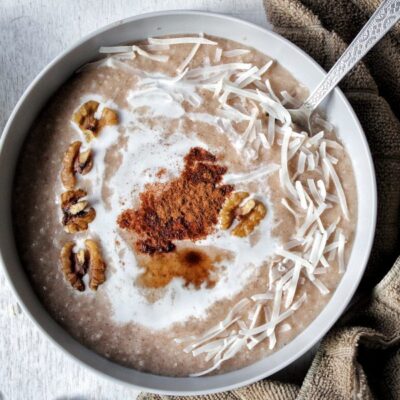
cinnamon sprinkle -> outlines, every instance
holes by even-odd
[[[144,192],[140,194],[141,205],[137,210],[129,209],[122,212],[119,216],[117,222],[120,227],[136,234],[138,238],[135,246],[139,252],[148,254],[172,252],[175,248],[173,241],[189,239],[193,241],[204,238],[211,233],[218,221],[218,215],[226,197],[233,191],[233,186],[220,184],[227,168],[216,163],[216,157],[205,149],[194,146],[184,158],[184,169],[179,177],[165,183],[149,185]]]

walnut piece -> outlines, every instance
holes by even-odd
[[[249,193],[245,192],[233,192],[227,199],[224,203],[219,215],[220,220],[221,228],[225,230],[229,228],[232,224],[235,217],[235,210],[245,198],[249,196]]]
[[[83,291],[85,288],[84,284],[82,280],[83,275],[86,273],[87,265],[85,260],[85,256],[79,256],[73,252],[74,243],[71,241],[66,242],[61,250],[60,256],[61,268],[65,278],[71,285],[75,290]]]
[[[74,165],[74,171],[82,175],[87,175],[85,174],[89,173],[93,166],[93,158],[91,149],[79,153],[78,157],[75,160]]]
[[[66,242],[61,250],[60,257],[62,271],[66,280],[69,282],[74,289],[81,291],[85,291],[85,286],[82,279],[89,269],[89,286],[91,289],[96,291],[98,287],[105,281],[105,272],[106,266],[102,258],[101,252],[97,242],[91,239],[87,239],[85,242],[85,249],[80,249],[78,252],[74,253],[73,248],[76,245],[71,241]]]
[[[70,190],[61,194],[61,207],[64,214],[63,216],[62,223],[64,226],[64,230],[68,233],[74,233],[87,230],[88,224],[94,220],[96,213],[93,207],[89,207],[87,200],[80,200],[87,195],[86,191],[80,189],[75,190]]]
[[[254,199],[251,199],[247,201],[243,206],[236,209],[236,215],[240,217],[242,217],[246,215],[253,210],[256,205],[256,203]]]
[[[266,213],[266,207],[261,202],[255,201],[255,205],[253,209],[248,213],[241,218],[243,218],[239,223],[232,231],[232,235],[240,237],[244,237],[249,235],[261,221],[265,217]]]
[[[90,276],[89,285],[92,290],[97,290],[98,286],[102,284],[105,280],[105,272],[106,266],[102,258],[101,251],[96,241],[88,238],[85,242],[86,249],[88,253],[89,263],[89,274]]]
[[[63,185],[66,189],[73,189],[76,184],[76,173],[79,173],[83,175],[87,174],[91,170],[93,163],[92,153],[90,149],[84,152],[79,152],[82,144],[80,141],[76,141],[71,143],[68,148],[64,155],[62,165],[61,178]]]
[[[84,133],[88,142],[89,142],[95,137],[97,137],[103,127],[107,125],[115,125],[119,122],[117,113],[113,110],[105,107],[102,111],[100,119],[97,119],[95,115],[99,107],[100,103],[96,101],[92,100],[85,103],[74,113],[72,118],[75,123],[77,123],[82,132]]]

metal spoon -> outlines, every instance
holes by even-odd
[[[292,118],[292,121],[311,134],[311,118],[312,114],[317,107],[342,79],[391,28],[400,18],[400,0],[384,0],[381,4],[338,60],[323,80],[300,107],[301,108],[288,110]]]

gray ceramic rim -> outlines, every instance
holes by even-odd
[[[301,81],[312,89],[326,73],[307,54],[285,39],[276,34],[258,26],[229,16],[195,11],[169,11],[140,15],[111,24],[87,36],[53,60],[35,79],[27,89],[15,107],[4,130],[0,143],[0,181],[3,194],[0,198],[0,248],[1,262],[5,274],[22,308],[32,321],[54,344],[77,362],[106,377],[146,391],[163,394],[188,395],[215,393],[246,385],[273,374],[297,359],[313,346],[332,326],[348,305],[363,275],[373,241],[376,220],[377,194],[373,162],[362,128],[353,110],[341,91],[337,88],[329,101],[327,113],[336,126],[351,155],[356,177],[358,193],[364,193],[357,204],[359,209],[357,230],[353,249],[348,265],[348,269],[332,298],[319,316],[295,339],[277,352],[245,368],[218,376],[195,378],[181,378],[163,377],[140,372],[120,366],[98,355],[77,342],[49,316],[35,295],[19,261],[12,230],[10,206],[10,193],[17,157],[26,134],[36,115],[49,97],[72,72],[85,62],[95,57],[97,48],[101,45],[112,45],[153,35],[204,32],[253,45],[279,61]]]

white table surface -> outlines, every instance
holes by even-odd
[[[199,10],[230,14],[263,26],[268,26],[261,0],[0,0],[0,133],[18,99],[30,82],[45,65],[62,51],[86,34],[111,22],[137,14],[160,10],[185,9]],[[0,269],[0,400],[48,400],[104,400],[135,399],[138,391],[107,380],[80,366],[71,360],[39,333],[37,329],[21,311]],[[284,372],[284,377],[289,379],[304,369],[297,364]],[[310,356],[299,362],[303,365],[308,363]]]

